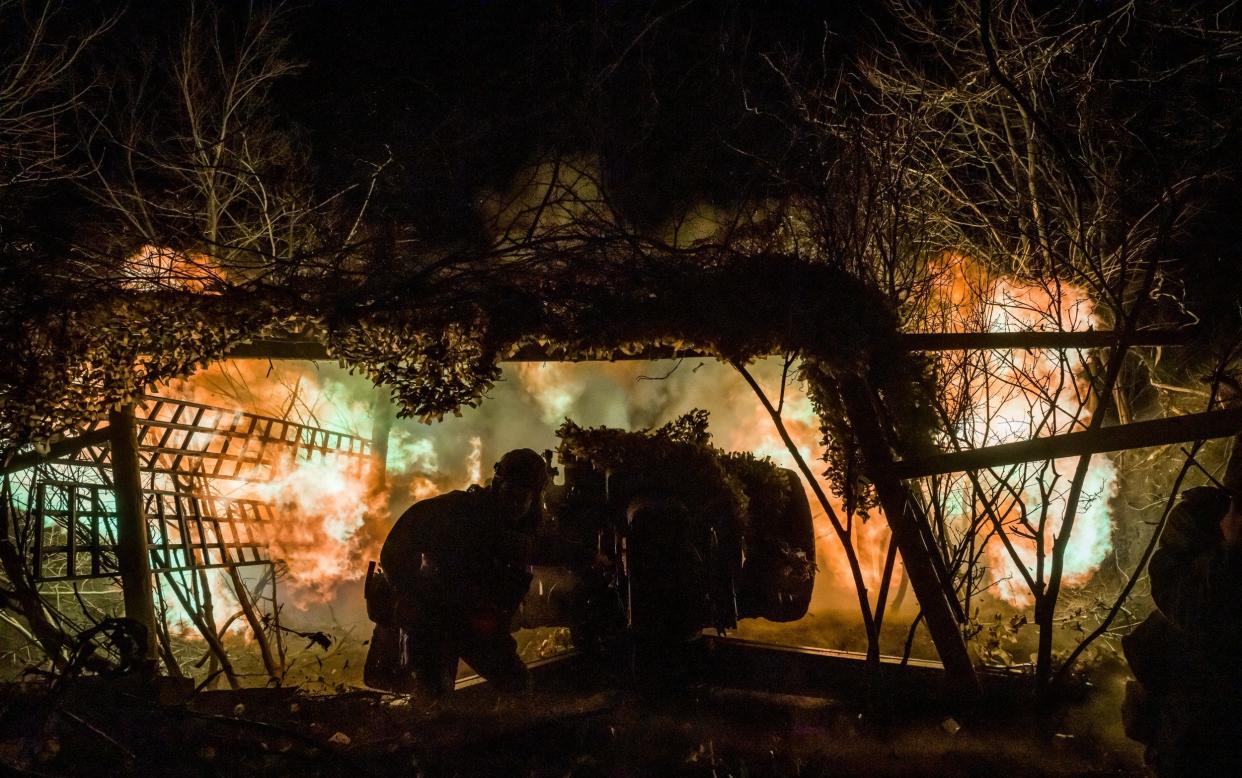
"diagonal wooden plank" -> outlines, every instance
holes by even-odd
[[[1076,432],[981,448],[908,459],[897,463],[897,473],[903,480],[933,475],[982,469],[1096,453],[1158,446],[1204,439],[1233,436],[1242,431],[1242,406],[1228,409],[1198,413],[1100,428],[1096,430]]]

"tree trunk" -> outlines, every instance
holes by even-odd
[[[117,557],[123,592],[125,616],[146,627],[147,635],[144,657],[153,661],[156,656],[156,634],[155,613],[150,562],[148,528],[144,511],[140,478],[139,462],[133,406],[128,405],[120,410],[114,409],[109,412],[109,424],[112,472],[116,501],[117,523]]]
[[[0,537],[0,570],[7,576],[16,599],[11,610],[23,616],[27,622],[32,633],[55,667],[62,667],[66,660],[69,641],[63,630],[49,618],[36,584],[29,576],[28,569],[20,551],[9,539],[7,526]],[[8,512],[7,504],[2,510]]]

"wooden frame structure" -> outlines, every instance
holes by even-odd
[[[1205,416],[1200,424],[1142,422],[968,452],[940,454],[917,462],[890,448],[877,414],[884,401],[863,380],[839,375],[849,420],[860,437],[865,469],[876,487],[928,626],[951,683],[968,698],[978,691],[977,679],[960,632],[961,613],[945,566],[928,534],[927,523],[906,481],[937,472],[949,472],[1003,464],[1016,456],[1034,459],[1050,458],[1049,448],[1080,453],[1131,448],[1234,434],[1242,425],[1242,419]],[[223,415],[209,424],[221,441],[217,448],[205,447],[193,452],[197,465],[188,469],[189,478],[246,480],[246,468],[262,469],[266,447],[272,443],[326,455],[368,456],[366,440],[340,445],[350,435],[332,441],[328,432],[323,439],[272,427],[281,421],[256,417],[245,423],[223,421]],[[1181,345],[1193,339],[1192,331],[1121,333],[1090,330],[1086,332],[953,333],[898,335],[903,347],[913,351],[1020,349],[1074,349]],[[210,407],[187,402],[167,417],[160,414],[162,399],[156,398],[157,408],[135,423],[135,436],[147,455],[136,470],[173,476],[181,474],[187,447]],[[297,333],[238,347],[226,356],[236,358],[330,360],[324,345]],[[573,355],[553,354],[529,348],[501,357],[506,361],[583,361]],[[699,353],[654,347],[640,354],[617,355],[617,359],[649,359],[704,356]],[[51,448],[59,456],[90,448],[101,432],[92,428],[80,436],[81,446],[66,440]],[[27,453],[9,464],[24,466],[39,460]],[[102,470],[102,456],[93,457]]]
[[[144,490],[144,513],[149,525],[148,548],[151,572],[159,573],[265,564],[271,561],[259,525],[276,520],[273,505],[259,500],[222,498],[209,494],[163,490]],[[121,574],[116,555],[118,531],[113,488],[107,485],[50,479],[37,480],[32,508],[34,542],[31,563],[35,581],[42,583],[112,577]]]
[[[252,484],[265,480],[282,459],[313,462],[347,458],[365,467],[371,457],[369,439],[280,419],[151,395],[134,418],[142,512],[147,528],[146,547],[150,572],[162,573],[271,563],[261,525],[279,520],[275,506],[260,499],[223,496],[221,484]],[[117,556],[121,537],[117,491],[112,474],[112,446],[97,439],[98,424],[78,438],[87,444],[44,461],[31,483],[32,552],[31,569],[37,582],[72,581],[120,576],[123,566]]]

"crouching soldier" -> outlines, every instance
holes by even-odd
[[[1123,648],[1137,681],[1129,686],[1123,713],[1127,734],[1148,746],[1147,760],[1161,776],[1242,774],[1242,737],[1242,506],[1234,488],[1198,488],[1187,491],[1171,514],[1149,569],[1153,599],[1158,608],[1141,626],[1123,640]],[[1242,482],[1227,476],[1226,484],[1231,487]]]
[[[396,521],[381,550],[382,577],[371,575],[368,584],[368,611],[377,625],[368,655],[364,679],[370,687],[439,696],[453,689],[459,658],[502,691],[523,690],[528,684],[527,670],[518,655],[509,626],[531,583],[529,570],[533,541],[541,516],[543,493],[548,481],[548,466],[542,457],[528,448],[507,452],[496,465],[494,478],[487,486],[449,493],[415,503]]]

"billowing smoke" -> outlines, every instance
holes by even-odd
[[[272,548],[288,565],[285,597],[301,609],[329,608],[337,622],[362,622],[359,581],[396,517],[413,501],[488,480],[490,465],[511,448],[555,449],[555,430],[566,417],[582,425],[635,429],[659,426],[697,407],[710,411],[714,443],[722,449],[757,453],[791,469],[796,466],[765,410],[733,367],[708,359],[579,363],[511,363],[481,406],[431,425],[396,419],[388,436],[385,489],[376,492],[367,473],[323,473],[291,464],[251,491],[291,514],[272,527]],[[389,400],[365,379],[330,364],[240,360],[222,363],[165,389],[168,395],[296,421],[370,438],[375,415]],[[956,434],[968,445],[979,446],[1071,430],[1085,422],[1083,356],[1022,351],[986,354],[955,390],[967,408]],[[942,330],[1082,329],[1090,324],[1090,306],[1080,294],[1051,299],[1044,289],[1017,286],[987,274],[959,257],[944,286]],[[1115,472],[1102,456],[1093,466],[1066,563],[1067,584],[1086,582],[1110,548],[1109,498],[1115,490]],[[790,376],[782,390],[784,360],[772,358],[753,364],[752,371],[774,403],[781,399],[785,424],[805,461],[822,477],[819,423],[803,390]],[[852,582],[839,542],[813,498],[820,572],[812,608],[855,608]],[[1034,510],[1049,513],[1048,544],[1058,530],[1067,486],[1067,463],[1059,462],[1022,485],[1018,498],[996,506],[1008,522]],[[877,587],[890,537],[882,516],[852,523],[852,536],[869,590]],[[1030,604],[1015,561],[993,537],[986,560],[995,593],[1017,607]],[[968,493],[946,506],[949,520],[969,521],[973,499]],[[1034,565],[1035,546],[1015,535],[1017,554],[1029,570]],[[1048,473],[1062,473],[1050,483]]]
[[[387,488],[382,500],[367,497],[365,473],[321,473],[322,466],[288,467],[264,483],[243,489],[248,495],[275,501],[283,516],[273,531],[273,548],[290,566],[282,595],[298,608],[316,610],[331,606],[338,622],[360,617],[360,604],[343,601],[357,596],[357,582],[395,518],[415,500],[487,480],[491,464],[510,448],[555,449],[555,430],[566,417],[588,426],[602,425],[631,429],[658,426],[696,407],[711,412],[711,429],[717,447],[768,455],[785,468],[795,464],[752,391],[731,367],[705,358],[649,362],[506,364],[503,376],[481,406],[432,425],[398,418],[390,431],[387,461]],[[370,437],[377,393],[367,380],[327,364],[240,360],[221,363],[164,391],[171,396],[269,415]],[[819,533],[820,573],[815,603],[850,603],[849,580],[836,539],[825,525]],[[791,379],[785,391],[784,418],[805,459],[819,470],[818,424],[807,398]],[[879,575],[887,533],[882,521],[856,523],[869,578]],[[781,394],[782,359],[769,359],[752,368],[774,401]]]

